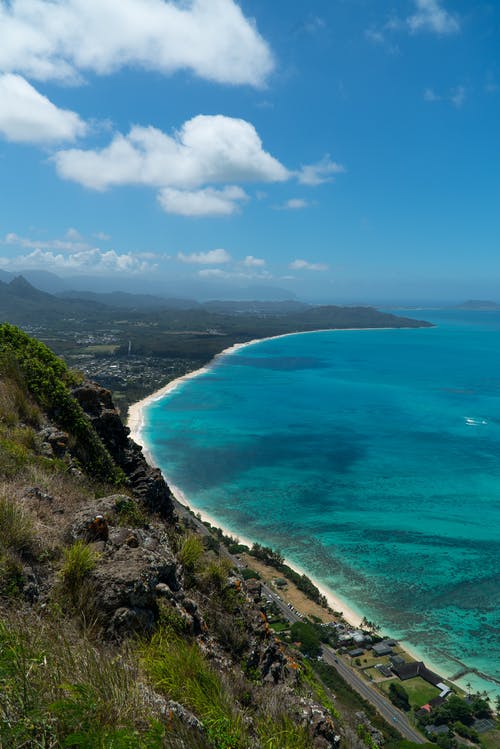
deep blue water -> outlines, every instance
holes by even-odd
[[[186,494],[193,507],[214,517],[232,531],[278,549],[357,610],[415,648],[445,676],[460,670],[455,660],[500,679],[500,313],[419,311],[413,315],[437,323],[433,329],[321,332],[265,341],[218,359],[211,369],[148,407],[143,438],[168,478]],[[492,690],[492,684],[468,677],[478,688]]]

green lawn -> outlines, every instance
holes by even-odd
[[[439,695],[439,690],[419,677],[417,677],[404,681],[400,681],[400,683],[408,694],[409,700],[412,707],[418,708],[425,704],[431,699]],[[399,679],[384,681],[380,686],[385,692],[389,692],[389,688],[391,681],[399,681]]]
[[[290,627],[289,623],[286,623],[278,621],[276,622],[271,622],[270,625],[271,629],[278,633],[281,632],[287,631],[291,628]]]
[[[480,740],[481,746],[487,749],[500,749],[500,730],[494,730],[480,735]]]

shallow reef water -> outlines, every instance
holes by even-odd
[[[360,613],[405,642],[443,675],[451,676],[465,666],[500,680],[500,312],[419,310],[411,315],[434,322],[436,328],[323,332],[296,335],[260,342],[219,358],[207,371],[147,407],[143,438],[168,478],[185,493],[193,507],[214,517],[226,528],[279,550]],[[463,680],[494,694],[500,687],[472,672]]]

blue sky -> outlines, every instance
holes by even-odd
[[[178,0],[0,0],[0,268],[9,271],[38,268],[66,276],[99,276],[117,287],[156,291],[188,288],[208,297],[222,289],[235,296],[247,285],[287,289],[304,298],[328,301],[410,301],[500,297],[500,189],[500,3],[477,0],[396,0],[392,5],[375,0]]]

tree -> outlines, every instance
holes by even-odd
[[[293,640],[300,643],[299,648],[304,654],[314,658],[321,654],[322,650],[321,645],[320,636],[315,626],[306,622],[295,622],[291,628],[291,636]]]
[[[410,705],[409,698],[408,694],[402,685],[398,682],[390,682],[389,691],[389,696],[392,703],[397,707],[405,711],[410,711]]]

